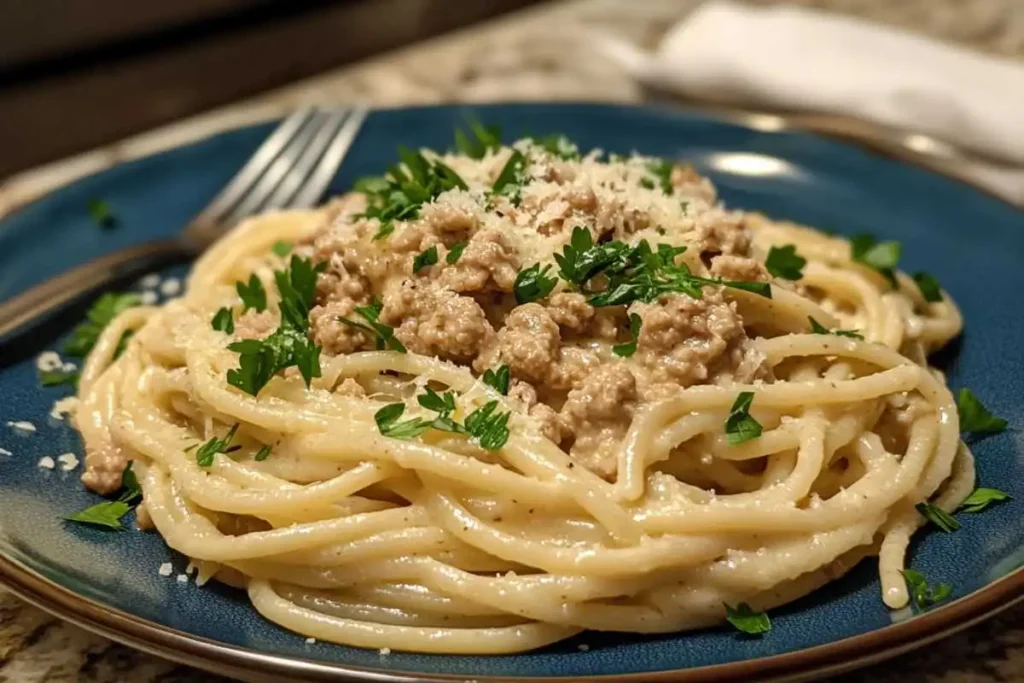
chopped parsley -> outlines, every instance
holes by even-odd
[[[254,456],[254,461],[261,462],[267,459],[271,453],[271,445],[265,445],[260,448]]]
[[[992,415],[970,389],[961,388],[957,397],[957,405],[961,432],[975,436],[984,436],[998,434],[1005,430],[1007,426],[1007,420]]]
[[[926,577],[921,572],[906,568],[902,573],[907,584],[914,605],[920,609],[925,609],[945,600],[951,595],[952,589],[951,584],[941,583],[932,588],[928,586]]]
[[[228,430],[224,437],[220,438],[214,437],[201,445],[196,451],[196,456],[197,464],[201,467],[211,467],[217,454],[227,454],[238,450],[242,447],[238,445],[230,445],[238,429],[239,425],[237,423]]]
[[[642,323],[641,317],[634,313],[629,313],[629,323],[630,341],[622,344],[612,346],[612,352],[621,357],[628,357],[633,356],[637,349],[638,339]]]
[[[641,185],[648,189],[653,189],[658,186],[664,194],[669,195],[673,194],[674,188],[671,178],[675,165],[672,161],[665,159],[656,159],[647,163],[647,169],[654,178],[645,178],[641,180]]]
[[[940,285],[937,279],[933,275],[922,271],[914,273],[913,278],[923,298],[930,303],[941,302],[943,298]]]
[[[475,120],[471,119],[466,122],[470,130],[468,134],[457,128],[454,134],[456,147],[463,154],[473,159],[482,159],[488,151],[496,151],[501,148],[501,132],[499,126],[486,126]]]
[[[750,635],[761,635],[767,633],[771,630],[770,618],[763,612],[756,612],[746,603],[741,603],[734,608],[725,603],[727,621],[740,631]]]
[[[351,327],[370,333],[372,337],[376,339],[376,348],[381,351],[385,348],[406,354],[407,349],[395,335],[392,327],[379,322],[379,315],[382,309],[382,304],[375,299],[370,306],[355,307],[355,312],[364,319],[365,323],[356,321],[345,317],[338,317],[339,321]]]
[[[628,245],[620,241],[607,242],[595,246],[590,230],[586,227],[578,226],[573,229],[570,241],[563,249],[562,253],[554,255],[561,277],[571,285],[581,288],[592,278],[606,270],[617,270],[625,268],[627,257],[631,251]]]
[[[92,305],[86,314],[86,321],[80,324],[73,329],[70,337],[63,347],[64,352],[71,356],[80,357],[86,356],[96,343],[103,329],[124,310],[141,304],[141,297],[134,293],[116,293],[108,292],[99,297]],[[124,345],[129,332],[121,339]]]
[[[514,285],[514,293],[517,303],[522,304],[532,302],[545,297],[551,293],[557,283],[557,279],[548,275],[552,269],[551,264],[545,265],[542,270],[540,264],[537,263],[518,272]]]
[[[424,433],[431,428],[431,421],[420,418],[415,418],[401,422],[397,421],[404,413],[406,407],[404,403],[396,403],[387,405],[377,411],[374,416],[375,421],[381,434],[395,439],[410,440]]]
[[[449,264],[454,264],[459,261],[465,248],[468,244],[468,240],[463,240],[458,242],[457,242],[451,246],[446,257],[446,262]]]
[[[977,513],[982,511],[991,505],[1000,502],[1012,500],[1010,495],[998,489],[981,487],[971,493],[960,505],[959,511],[969,513]]]
[[[451,418],[451,414],[456,410],[455,393],[451,391],[440,394],[427,386],[424,394],[417,397],[418,404],[427,410],[438,413],[437,417],[431,420],[418,417],[399,422],[406,409],[405,403],[388,404],[375,413],[375,421],[381,434],[393,438],[409,440],[419,436],[431,429],[472,436],[477,439],[481,447],[487,450],[496,450],[505,445],[509,436],[507,425],[511,412],[501,413],[496,412],[498,401],[491,401],[475,410],[467,416],[464,424],[460,424]]]
[[[840,329],[830,330],[826,327],[822,325],[812,317],[808,315],[812,333],[817,334],[841,336],[862,340],[865,338],[856,330],[842,330]]]
[[[110,204],[105,200],[93,197],[87,200],[87,210],[91,220],[98,226],[104,229],[112,229],[118,226],[118,220]]]
[[[917,503],[915,507],[920,514],[927,520],[946,533],[952,533],[959,529],[961,525],[953,516],[940,508],[928,502]]]
[[[141,496],[141,490],[136,476],[132,470],[132,463],[130,462],[122,474],[122,485],[120,494],[116,500],[107,500],[84,509],[65,518],[66,520],[120,531],[123,527],[121,521]]]
[[[266,338],[238,341],[228,346],[229,350],[239,353],[239,367],[228,371],[227,376],[228,383],[254,396],[278,373],[289,367],[297,367],[308,387],[313,378],[322,376],[319,361],[321,349],[308,338],[308,316],[315,294],[315,287],[318,274],[326,264],[314,266],[311,260],[293,255],[288,269],[274,272],[274,279],[280,295],[279,305],[281,317],[280,327]]]
[[[492,192],[497,195],[507,197],[514,205],[518,205],[521,199],[521,190],[526,181],[526,168],[527,158],[517,150],[513,150],[507,161],[493,185]]]
[[[901,251],[901,243],[893,241],[879,242],[873,235],[862,234],[852,237],[851,242],[851,256],[853,261],[861,263],[881,273],[895,287],[897,286],[894,271],[898,264]]]
[[[482,376],[483,382],[503,395],[507,395],[510,387],[510,367],[504,363],[496,370],[486,369]]]
[[[281,257],[287,256],[291,251],[293,247],[293,243],[283,240],[277,240],[272,247],[272,252]]]
[[[76,371],[66,371],[60,370],[58,371],[39,371],[39,378],[40,384],[45,387],[66,385],[71,386],[77,389],[80,373]]]
[[[436,245],[432,245],[431,247],[418,254],[414,259],[413,266],[413,273],[416,274],[422,269],[438,263],[438,250]]]
[[[377,240],[385,238],[393,232],[395,221],[408,221],[416,218],[422,205],[433,200],[443,192],[453,189],[468,189],[467,185],[457,173],[438,159],[429,159],[419,152],[401,146],[398,153],[405,168],[396,165],[391,167],[384,178],[362,179],[354,188],[367,196],[367,208],[362,217],[379,220],[379,229],[372,239]]]
[[[261,312],[266,310],[267,306],[267,294],[262,282],[254,272],[247,283],[240,281],[236,282],[236,290],[243,304],[243,313],[251,309]]]
[[[680,292],[694,298],[701,298],[704,285],[719,285],[751,292],[771,299],[771,284],[759,282],[727,281],[717,278],[707,278],[693,275],[685,264],[675,264],[675,257],[685,252],[686,247],[676,247],[661,243],[653,250],[646,240],[642,240],[621,258],[615,259],[599,272],[609,278],[607,288],[589,298],[587,302],[596,307],[627,304],[637,301],[650,302],[665,294]]]
[[[760,436],[762,432],[762,426],[748,413],[754,397],[754,392],[740,392],[731,408],[725,426],[729,446],[735,446]]]
[[[570,140],[563,134],[550,134],[539,138],[535,137],[531,138],[532,142],[543,149],[550,154],[564,160],[577,160],[581,156],[577,145]]]
[[[806,259],[797,254],[795,245],[790,244],[780,247],[772,246],[768,254],[765,265],[771,275],[784,279],[795,281],[803,278],[802,270],[807,263]]]
[[[211,322],[212,329],[230,334],[234,333],[234,323],[232,311],[229,307],[222,307],[214,315]]]
[[[507,425],[511,412],[500,413],[496,412],[498,401],[490,401],[468,415],[465,421],[465,428],[469,434],[477,438],[478,442],[486,450],[497,450],[504,446],[509,437],[509,431]]]

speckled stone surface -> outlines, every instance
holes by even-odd
[[[345,102],[361,101],[380,106],[460,101],[581,99],[640,102],[643,92],[594,48],[593,30],[612,32],[650,48],[667,29],[698,4],[700,0],[576,0],[555,2],[370,60],[5,180],[0,185],[0,215],[83,174],[249,122],[275,116],[301,102],[320,101]],[[157,659],[55,619],[0,590],[0,683],[213,683],[227,680]],[[1024,683],[1024,604],[978,626],[890,662],[833,679],[829,683],[919,681],[927,683]],[[1024,0],[799,0],[803,4],[877,20],[1005,56],[1024,58]]]

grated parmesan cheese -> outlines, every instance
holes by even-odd
[[[12,456],[13,454],[12,452],[3,448],[0,448],[0,455],[7,456]]]
[[[141,293],[141,303],[145,305],[155,305],[158,301],[158,296],[156,292],[148,290]]]
[[[50,372],[62,369],[62,362],[59,355],[53,351],[44,351],[37,357],[36,362],[37,369],[42,372]]]
[[[158,571],[159,575],[165,577],[169,577],[173,572],[173,566],[171,562],[166,562],[161,564]]]
[[[58,420],[62,420],[66,417],[72,415],[77,408],[78,404],[78,398],[74,396],[69,396],[55,401],[51,409],[50,414],[51,418]]]
[[[56,464],[53,458],[49,456],[45,456],[39,460],[38,465],[39,468],[47,469],[51,470],[55,468]]]
[[[70,471],[76,468],[79,464],[79,460],[75,454],[69,452],[57,456],[57,460],[60,464],[63,471]]]
[[[174,296],[180,293],[182,288],[181,281],[176,278],[169,278],[160,285],[159,289],[162,294],[166,296]]]
[[[161,279],[160,273],[149,273],[139,280],[139,286],[144,289],[154,289],[159,286]]]
[[[311,637],[305,640],[306,644],[314,644],[316,641],[316,639]]]
[[[383,656],[386,656],[391,654],[391,649],[387,647],[379,649],[379,654]]]
[[[189,580],[188,574],[181,573],[177,575],[176,579],[178,583],[187,583]]]
[[[36,426],[32,422],[26,421],[8,421],[7,426],[17,431],[21,431],[31,433],[37,432]]]

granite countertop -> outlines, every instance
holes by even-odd
[[[581,99],[626,102],[642,101],[642,91],[594,48],[592,29],[611,32],[648,47],[701,0],[647,0],[627,3],[620,0],[560,0],[344,68],[93,151],[17,175],[0,183],[0,215],[70,180],[123,161],[198,139],[228,128],[279,115],[300,103],[361,101],[380,106],[465,101]],[[0,590],[0,683],[69,683],[83,681],[102,683],[214,683],[224,679],[157,659],[62,622]],[[831,683],[918,681],[929,683],[1024,683],[1024,604],[964,632],[887,663],[835,679]],[[1005,56],[1024,58],[1024,3],[1019,0],[799,0],[799,4],[818,6],[899,26]]]

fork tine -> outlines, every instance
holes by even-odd
[[[317,137],[319,131],[323,128],[329,116],[326,112],[318,111],[306,121],[281,152],[252,186],[242,200],[221,219],[223,223],[230,225],[250,215],[257,213],[282,182],[293,170],[304,152]]]
[[[329,114],[311,142],[302,153],[294,166],[282,180],[271,196],[256,210],[261,211],[280,208],[289,204],[295,194],[301,190],[304,182],[309,174],[337,134],[339,129],[350,114],[350,110],[341,110]]]
[[[333,178],[342,160],[350,148],[368,113],[368,108],[359,106],[353,109],[351,115],[336,136],[307,181],[291,203],[291,206],[298,208],[307,208],[316,204],[321,198],[328,185]]]
[[[249,160],[224,188],[197,217],[195,221],[214,222],[240,200],[291,140],[305,121],[315,110],[310,106],[296,111],[287,117],[263,143]]]

